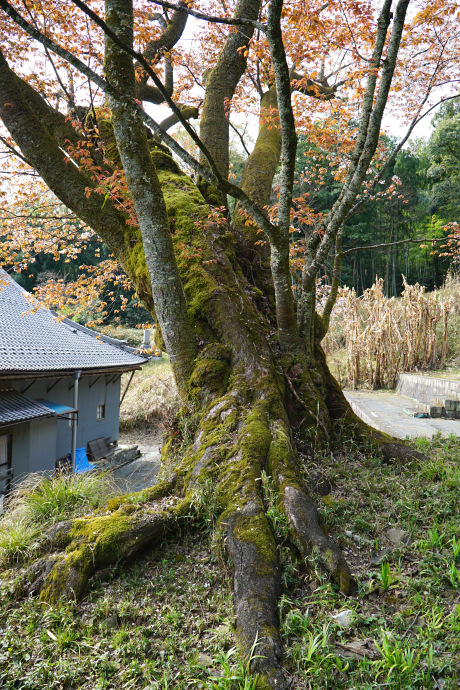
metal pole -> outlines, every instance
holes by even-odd
[[[122,404],[129,387],[133,378],[135,371],[136,370],[133,370],[123,393],[120,402],[120,406]]]
[[[71,458],[72,470],[75,471],[75,458],[77,435],[78,403],[79,381],[81,374],[81,370],[77,370],[74,374],[74,382],[73,403],[73,407],[75,411],[73,414],[72,434],[71,453]]]

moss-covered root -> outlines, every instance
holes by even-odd
[[[281,668],[282,650],[277,612],[277,602],[280,591],[280,569],[275,542],[264,513],[261,502],[250,501],[244,506],[222,516],[221,523],[226,526],[226,546],[234,566],[234,599],[238,645],[244,657],[252,659],[250,666],[252,672],[259,674],[258,688],[266,690],[274,688],[283,690],[288,687],[284,674]]]
[[[176,531],[180,524],[180,519],[189,515],[190,505],[184,501],[169,498],[161,505],[149,508],[145,506],[138,513],[134,504],[122,503],[115,512],[100,516],[77,519],[63,523],[53,528],[46,536],[47,545],[54,553],[43,557],[29,568],[23,582],[23,588],[26,593],[39,594],[41,600],[51,604],[57,604],[60,600],[79,599],[85,591],[88,580],[99,569],[116,564],[128,562],[146,548],[154,545],[168,533]]]
[[[312,501],[308,499],[304,493],[297,488],[287,485],[284,489],[283,505],[291,527],[291,532],[293,540],[303,555],[308,556],[312,554],[317,555],[322,563],[339,586],[343,593],[348,594],[350,590],[352,579],[348,565],[339,549],[326,536],[321,528],[318,512]]]
[[[305,558],[315,554],[345,594],[349,593],[352,580],[349,568],[340,550],[331,542],[322,529],[319,515],[315,505],[308,496],[305,485],[300,476],[298,458],[290,439],[289,429],[283,420],[272,423],[272,441],[268,456],[268,466],[275,483],[275,487],[278,494],[279,507],[286,515],[290,529],[290,537]]]

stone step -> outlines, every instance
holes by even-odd
[[[429,403],[425,403],[417,400],[415,400],[417,407],[421,412],[426,414],[428,417],[435,418],[440,418],[444,416],[443,411],[443,406],[434,405]]]

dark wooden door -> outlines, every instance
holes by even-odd
[[[13,472],[12,467],[12,434],[0,434],[0,496],[7,493],[9,488]]]

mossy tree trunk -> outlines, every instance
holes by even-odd
[[[81,596],[95,569],[128,560],[200,511],[200,499],[212,487],[221,535],[233,564],[237,638],[245,655],[258,640],[254,670],[260,673],[260,687],[286,688],[277,613],[281,576],[276,542],[268,520],[261,478],[264,471],[272,478],[279,511],[284,515],[290,538],[301,558],[316,557],[346,595],[353,581],[345,558],[322,528],[298,448],[334,441],[334,422],[344,418],[357,438],[372,436],[385,455],[404,457],[405,452],[388,438],[372,432],[356,418],[329,371],[321,347],[324,325],[314,309],[314,275],[341,227],[373,157],[408,0],[398,2],[380,86],[376,92],[375,69],[369,77],[359,138],[344,190],[324,226],[324,236],[310,236],[300,304],[294,303],[289,274],[289,220],[296,141],[290,98],[291,92],[280,27],[281,0],[271,0],[268,21],[268,34],[276,81],[261,96],[261,123],[256,145],[246,164],[240,193],[228,184],[228,118],[224,112],[244,71],[250,30],[232,32],[208,81],[201,131],[206,160],[198,185],[180,169],[165,146],[147,138],[141,114],[132,99],[137,92],[132,51],[132,6],[124,0],[106,0],[106,73],[112,118],[98,121],[99,143],[107,165],[122,165],[139,225],[129,224],[128,217],[107,199],[101,209],[100,197],[85,194],[95,184],[89,175],[65,164],[61,150],[66,139],[78,137],[63,115],[51,109],[41,97],[13,73],[2,57],[0,61],[0,115],[26,158],[66,205],[93,227],[107,243],[135,284],[139,297],[157,318],[183,399],[199,418],[195,439],[167,480],[133,500],[130,495],[111,502],[103,515],[62,523],[50,531],[45,540],[49,552],[30,568],[23,587],[54,604],[63,596]],[[210,206],[212,187],[201,184],[211,169],[218,202],[229,192],[238,199],[232,223],[224,213],[217,222]],[[282,151],[278,223],[270,223],[263,209],[268,203]],[[380,66],[390,20],[388,0],[382,10],[373,61]],[[239,0],[236,13],[254,21],[260,8],[258,0]],[[163,452],[166,461],[174,440],[166,439]]]

